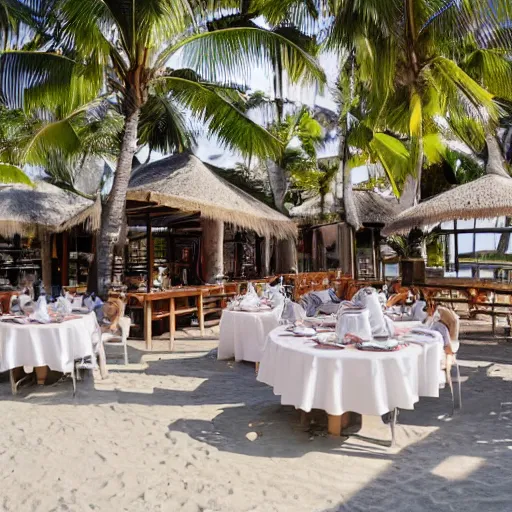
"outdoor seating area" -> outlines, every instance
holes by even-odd
[[[285,0],[201,1],[161,0],[3,0],[0,8],[0,512],[511,512],[512,428],[512,0]]]

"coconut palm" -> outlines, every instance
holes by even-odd
[[[48,47],[63,53],[21,51],[5,53],[1,56],[1,83],[10,102],[21,104],[28,108],[43,104],[57,107],[80,99],[81,105],[91,100],[100,89],[114,92],[123,118],[123,132],[112,189],[103,207],[98,258],[99,289],[104,293],[110,281],[113,249],[120,234],[127,188],[134,155],[137,149],[139,123],[143,109],[156,88],[164,86],[173,100],[188,109],[193,115],[207,123],[210,132],[216,135],[221,144],[239,149],[243,153],[264,156],[280,154],[281,148],[278,140],[246,117],[234,105],[234,97],[238,93],[221,87],[239,76],[247,76],[254,66],[270,66],[277,52],[285,56],[283,63],[291,80],[308,79],[323,80],[323,74],[311,57],[284,36],[258,28],[230,28],[207,32],[206,25],[207,14],[202,8],[202,4],[183,0],[55,0],[53,14],[58,20],[59,30]],[[169,59],[181,50],[185,65],[194,70],[195,78],[186,70],[168,70],[166,66]],[[232,7],[230,2],[207,3],[215,11],[225,7]]]
[[[357,96],[363,111],[362,121],[367,129],[367,140],[388,156],[380,161],[388,169],[401,168],[399,178],[403,178],[404,162],[408,176],[406,190],[413,203],[419,199],[419,185],[426,152],[439,150],[439,135],[459,138],[479,152],[485,145],[485,134],[494,129],[501,113],[497,99],[509,99],[512,93],[511,66],[506,54],[510,47],[510,21],[512,8],[507,0],[397,0],[361,2],[357,0],[319,0],[311,2],[317,19],[321,19],[318,13],[326,13],[328,21],[326,46],[345,59],[354,57],[356,79],[362,84]],[[268,6],[265,15],[272,20],[283,19],[296,2],[285,0]],[[347,69],[342,66],[343,74],[347,77]],[[426,148],[427,136],[431,148]]]

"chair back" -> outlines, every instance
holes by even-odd
[[[117,331],[119,327],[119,320],[123,317],[125,309],[125,304],[123,300],[119,297],[113,297],[109,296],[108,300],[104,303],[103,307],[103,311],[105,318],[107,318],[110,323],[110,330],[113,332]]]
[[[437,311],[439,316],[439,320],[448,328],[450,335],[451,341],[458,341],[459,337],[460,327],[460,319],[458,315],[452,310],[442,306],[438,306]]]

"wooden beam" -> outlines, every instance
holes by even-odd
[[[68,245],[69,238],[68,233],[64,232],[62,235],[62,252],[61,275],[61,286],[69,286],[69,243]],[[77,285],[80,284],[78,279],[79,273],[79,269],[78,254],[77,257]]]
[[[149,293],[151,292],[153,271],[154,256],[153,249],[153,244],[151,224],[151,217],[147,214],[146,221],[146,232],[147,254],[147,292]]]
[[[44,288],[47,294],[51,295],[52,273],[52,257],[51,253],[52,249],[51,245],[52,241],[51,235],[46,231],[44,231],[41,236],[40,242],[41,244],[41,259],[42,279]]]

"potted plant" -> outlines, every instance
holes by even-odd
[[[399,235],[388,237],[386,243],[396,252],[400,259],[400,263],[402,280],[402,285],[407,286],[415,284],[425,284],[425,279],[426,267],[425,260],[423,256],[422,246],[424,245],[426,237],[424,233],[418,229],[413,229],[407,236]]]

